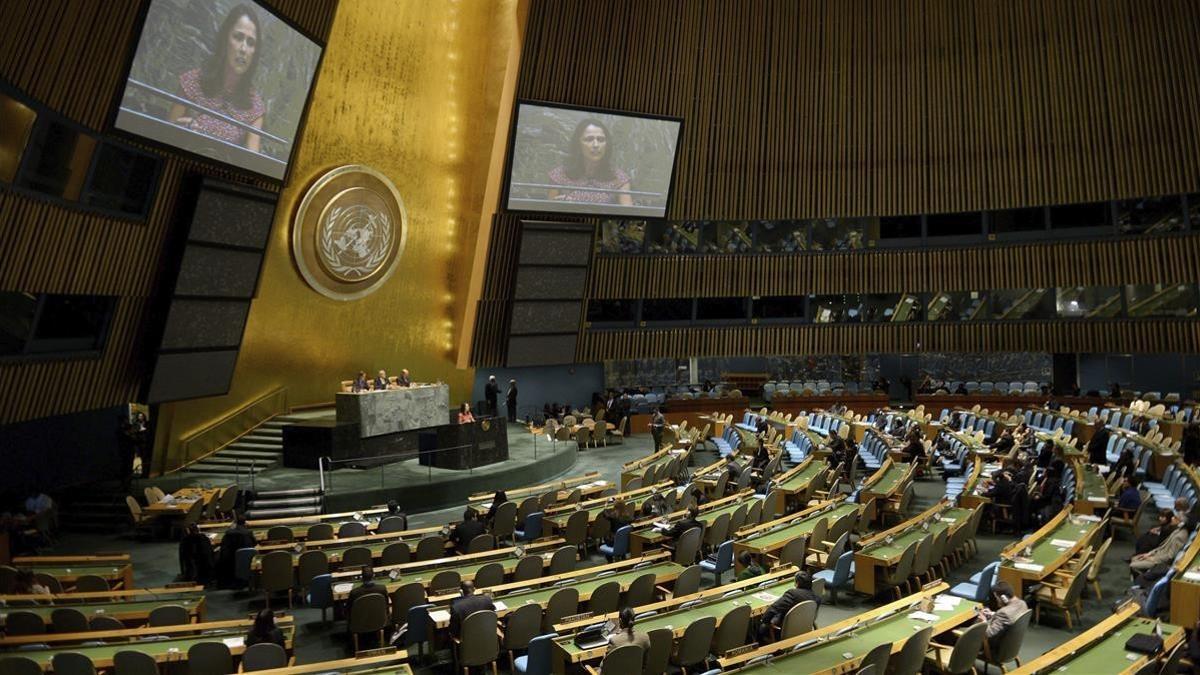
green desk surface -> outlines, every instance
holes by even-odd
[[[794,673],[817,672],[832,669],[848,661],[864,658],[869,651],[884,642],[900,642],[928,625],[926,621],[908,618],[913,610],[898,612],[892,616],[846,634],[776,658],[769,663],[747,669],[762,672]],[[932,611],[941,621],[980,605],[963,599],[957,606],[950,610]]]
[[[580,578],[573,581],[569,586],[578,590],[581,597],[589,597],[592,592],[601,585],[614,581],[620,584],[623,589],[628,587],[634,580],[646,574],[654,574],[657,578],[673,573],[677,575],[684,570],[684,566],[671,562],[663,562],[639,569],[601,577]],[[523,604],[539,604],[544,606],[552,595],[564,587],[549,586],[542,588],[521,591],[494,597],[495,601],[502,602],[511,610]]]
[[[544,522],[550,523],[558,527],[564,527],[569,517],[576,511],[564,511],[564,512],[550,516],[544,518]],[[644,495],[629,499],[623,500],[627,507],[632,507],[635,511],[639,506],[654,494],[648,493]],[[598,505],[587,508],[589,516],[589,521],[594,521],[605,509],[609,507],[608,503]]]
[[[118,602],[81,603],[77,604],[35,605],[26,606],[10,605],[4,608],[5,612],[0,612],[0,621],[7,620],[7,612],[18,611],[26,611],[36,613],[49,623],[54,610],[65,608],[76,609],[89,616],[102,615],[113,615],[118,616],[132,614],[138,615],[145,614],[158,607],[166,605],[179,605],[185,607],[190,612],[194,611],[200,600],[195,598],[187,599],[160,599]]]
[[[1055,663],[1054,668],[1043,672],[1088,674],[1114,672],[1127,667],[1135,660],[1144,656],[1136,653],[1136,659],[1128,659],[1128,655],[1134,654],[1123,649],[1127,640],[1135,634],[1153,632],[1154,621],[1141,617],[1135,617],[1121,625],[1113,632],[1064,660]],[[1183,628],[1164,623],[1161,624],[1164,640],[1170,635],[1183,630]]]
[[[407,543],[412,549],[421,537],[401,538],[372,542],[363,542],[340,545],[334,545],[308,548],[304,550],[318,550],[326,554],[327,558],[332,562],[338,561],[346,551],[352,548],[365,547],[372,552],[373,557],[380,557],[384,549],[393,544],[400,543]],[[260,553],[253,556],[252,565],[256,570],[260,565],[265,554]],[[285,550],[294,554],[294,564],[299,565],[299,555],[293,550],[288,548],[268,550],[268,553],[278,550]]]
[[[831,522],[859,508],[857,504],[843,503],[831,510],[814,514],[789,524],[782,528],[740,540],[739,543],[752,548],[763,549],[785,543],[797,537],[810,534],[821,517],[827,519]]]
[[[1081,496],[1086,500],[1093,501],[1098,504],[1102,503],[1107,504],[1108,500],[1108,493],[1102,477],[1097,472],[1085,470],[1081,474],[1083,478],[1083,492]]]
[[[726,513],[731,514],[744,504],[748,510],[751,500],[756,497],[750,496],[748,498],[736,500],[718,508],[702,512],[698,515],[698,520],[703,523],[706,527],[722,514]],[[654,526],[649,526],[631,532],[647,541],[656,542],[666,538],[666,535],[659,531]]]
[[[248,631],[247,627],[234,629],[215,631],[210,634],[163,640],[143,640],[132,642],[118,642],[95,646],[70,645],[69,650],[87,656],[95,662],[105,661],[110,663],[117,652],[127,650],[141,651],[159,660],[163,660],[170,654],[177,654],[179,659],[185,659],[189,648],[197,643],[244,637]],[[67,649],[60,646],[56,648],[7,652],[5,655],[17,655],[33,659],[45,668],[49,666],[54,655]],[[291,642],[295,627],[287,626],[282,628],[286,641]]]
[[[94,575],[107,578],[114,578],[123,576],[126,565],[115,566],[110,563],[91,565],[87,564],[57,565],[22,565],[22,567],[38,573],[43,573],[60,578],[73,578],[84,575]]]
[[[377,579],[377,583],[385,582],[389,593],[403,584],[411,582],[428,582],[439,573],[445,571],[455,571],[464,577],[472,577],[482,566],[493,563],[498,563],[502,565],[506,574],[511,574],[515,569],[519,560],[518,556],[512,555],[507,557],[497,558],[464,564],[439,566],[406,573],[394,581],[389,581],[387,576],[381,571]],[[338,590],[345,584],[352,584],[352,588],[361,585],[361,579],[357,575],[351,578],[335,578],[333,584],[335,595],[339,596],[344,593],[348,593],[350,589]],[[541,555],[544,561],[543,566],[547,565],[554,551],[549,551]]]
[[[806,468],[782,482],[773,486],[773,489],[778,489],[788,491],[793,491],[802,489],[820,474],[828,468],[827,463],[814,459]]]
[[[886,473],[882,476],[880,480],[873,484],[864,488],[863,491],[873,494],[882,495],[892,494],[899,482],[908,471],[909,465],[893,463]]]
[[[1082,521],[1077,524],[1071,523],[1070,518],[1064,518],[1059,525],[1033,545],[1032,563],[1045,566],[1050,565],[1062,555],[1063,550],[1052,544],[1053,539],[1076,542],[1089,536],[1100,523],[1089,521]],[[1010,560],[1005,560],[1002,565],[1012,567],[1014,563]],[[1025,552],[1022,550],[1014,552],[1015,556],[1024,556]]]
[[[788,578],[765,588],[753,588],[730,598],[721,598],[684,610],[678,610],[642,619],[637,622],[638,629],[646,632],[660,628],[668,628],[674,630],[681,630],[693,621],[705,616],[716,616],[718,620],[737,605],[748,604],[754,614],[770,605],[788,589],[794,587],[794,579]],[[578,659],[577,655],[585,651],[574,645],[573,634],[555,639],[558,646],[573,660]]]
[[[970,516],[971,510],[960,508],[952,508],[941,511],[943,518],[939,521],[931,523],[928,531],[922,529],[919,525],[915,525],[903,532],[893,536],[892,544],[887,544],[882,540],[866,547],[860,551],[863,555],[882,560],[891,560],[899,557],[909,545],[926,537],[964,521]]]

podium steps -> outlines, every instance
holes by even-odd
[[[215,453],[183,469],[183,472],[208,475],[225,475],[230,476],[255,474],[282,465],[282,427],[303,420],[287,415],[281,415],[270,419],[241,438]]]
[[[246,517],[251,520],[297,516],[318,515],[323,512],[323,492],[318,488],[303,488],[305,489],[275,490],[258,492],[246,505]]]

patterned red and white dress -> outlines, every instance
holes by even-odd
[[[193,69],[180,75],[180,84],[183,97],[210,109],[249,125],[266,115],[266,107],[261,97],[255,92],[251,92],[251,107],[247,109],[237,108],[229,101],[222,97],[210,97],[205,94],[200,82],[201,74],[199,69]],[[198,111],[187,128],[244,147],[248,132],[226,121]]]
[[[548,176],[551,183],[568,187],[604,188],[610,190],[619,190],[631,181],[630,175],[619,169],[613,169],[615,178],[609,182],[585,177],[577,179],[568,177],[565,166],[558,166],[549,172]],[[618,204],[618,194],[611,192],[602,192],[590,190],[572,190],[562,192],[559,198],[565,201]]]

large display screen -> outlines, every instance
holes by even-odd
[[[115,128],[279,180],[284,179],[322,51],[322,47],[257,3],[249,0],[151,0],[115,121]]]
[[[672,184],[682,120],[566,107],[537,103],[520,103],[514,132],[507,209],[514,210],[644,217],[665,217]]]

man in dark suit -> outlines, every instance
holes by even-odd
[[[357,393],[369,390],[369,383],[365,371],[360,371],[352,385],[352,392]]]
[[[493,416],[497,415],[498,407],[498,400],[499,388],[495,376],[489,376],[487,384],[485,386],[485,400],[487,405],[487,409],[486,413]]]
[[[352,608],[357,599],[366,595],[377,594],[386,596],[387,592],[386,587],[375,583],[372,566],[364,566],[361,572],[360,584],[349,591],[347,608]]]
[[[517,411],[518,391],[515,379],[510,379],[509,386],[506,395],[506,404],[508,421],[512,422],[517,420]]]
[[[234,568],[237,550],[245,548],[254,548],[256,544],[255,537],[246,524],[246,519],[243,514],[237,513],[235,525],[224,533],[220,545],[217,569],[218,578],[223,585],[231,585],[235,583],[235,572]]]
[[[458,553],[465,553],[472,539],[487,532],[484,524],[477,519],[474,511],[469,508],[464,512],[463,521],[454,527],[450,537],[451,541],[455,543]]]
[[[787,590],[784,594],[772,603],[764,614],[759,627],[759,642],[764,643],[769,642],[771,637],[771,626],[780,627],[788,611],[800,602],[809,601],[815,601],[819,607],[822,599],[812,591],[812,579],[809,573],[802,571],[795,575],[795,587]]]
[[[474,595],[475,588],[472,581],[467,580],[462,582],[460,586],[461,592],[461,597],[452,600],[450,607],[450,630],[453,637],[461,637],[462,622],[474,612],[486,610],[495,610],[495,606],[491,598],[486,595]]]
[[[397,379],[397,383],[396,383],[398,387],[411,387],[412,383],[409,371],[406,369],[402,369],[400,374]]]

